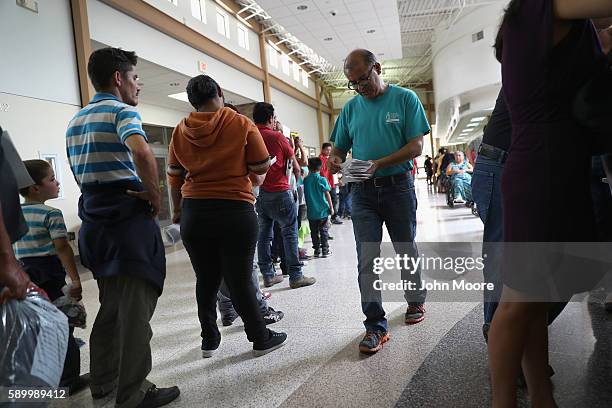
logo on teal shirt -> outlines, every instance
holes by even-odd
[[[400,121],[400,117],[398,113],[392,112],[387,112],[386,117],[386,123],[388,124],[399,123]]]

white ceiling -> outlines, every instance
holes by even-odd
[[[188,103],[167,96],[169,95],[184,92],[190,77],[143,59],[139,57],[136,69],[141,87],[139,101],[143,103],[164,107],[181,111],[188,112],[193,110],[192,106]],[[235,105],[239,105],[254,102],[252,100],[223,89],[226,102]],[[95,50],[107,46],[96,41],[92,41],[92,49]]]
[[[258,0],[257,2],[273,19],[301,41],[338,68],[342,67],[344,59],[350,51],[356,48],[366,48],[372,51],[381,59],[397,59],[402,58],[401,34],[397,4],[395,0]],[[299,10],[297,6],[307,6],[307,10]],[[324,38],[332,38],[326,42]],[[371,29],[374,33],[367,33]],[[332,15],[333,10],[336,15]]]

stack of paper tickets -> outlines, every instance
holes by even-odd
[[[368,172],[373,163],[369,161],[358,160],[360,159],[348,158],[342,165],[342,171],[343,177],[346,182],[361,182],[370,178],[374,175]]]

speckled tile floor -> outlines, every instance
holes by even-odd
[[[402,316],[405,303],[385,302],[392,339],[381,352],[371,357],[360,355],[356,347],[363,331],[357,283],[356,260],[351,222],[346,220],[344,225],[333,227],[332,258],[309,260],[304,273],[318,278],[316,286],[290,291],[286,281],[272,288],[271,306],[285,312],[285,318],[271,328],[288,332],[289,342],[284,348],[263,357],[253,358],[239,318],[231,327],[221,327],[222,342],[218,353],[211,359],[202,359],[199,352],[200,340],[194,289],[195,278],[185,251],[180,248],[171,249],[167,254],[168,270],[165,291],[159,301],[153,320],[153,368],[149,378],[159,386],[179,385],[182,396],[168,407],[351,407],[355,406],[456,407],[488,406],[488,376],[485,347],[480,331],[482,308],[475,302],[431,303],[427,305],[427,320],[415,326],[404,326]],[[611,351],[610,316],[583,302],[572,304],[551,329],[551,361],[556,362],[555,384],[563,389],[561,407],[583,406],[582,400],[595,408],[600,399],[612,406],[609,392]],[[466,208],[447,209],[442,195],[431,193],[421,179],[416,186],[419,199],[417,237],[418,241],[477,241],[481,239],[482,225]],[[64,403],[53,404],[59,407],[113,407],[113,396],[94,404],[88,391],[83,391]],[[84,300],[92,323],[98,308],[96,282],[88,279],[84,284]],[[82,372],[89,372],[88,344],[81,349]],[[77,330],[74,334],[88,342],[91,324],[86,330]]]

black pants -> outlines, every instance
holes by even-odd
[[[258,222],[253,205],[247,202],[235,200],[183,199],[181,225],[181,234],[183,242],[188,253],[196,275],[196,297],[198,305],[198,314],[202,330],[201,337],[207,339],[216,339],[220,337],[216,322],[217,317],[216,310],[217,294],[222,278],[227,285],[236,310],[243,320],[247,337],[252,343],[266,340],[270,336],[259,309],[255,288],[252,281],[252,273],[254,253],[259,231]]]
[[[323,252],[327,252],[329,250],[328,237],[328,219],[327,218],[320,220],[309,220],[310,230],[311,228],[311,237],[313,245],[313,249],[317,252],[320,248]]]
[[[65,278],[65,272],[60,260],[55,256],[49,256],[45,257],[25,258],[21,259],[25,270],[32,281],[46,292],[52,302],[63,296],[62,288],[66,285]],[[74,327],[70,327],[69,332],[67,348],[60,384],[63,387],[67,387],[80,377],[80,351],[73,335]],[[52,277],[48,277],[49,273]]]

